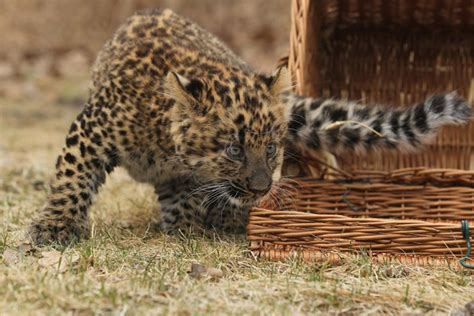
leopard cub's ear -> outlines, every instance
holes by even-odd
[[[168,94],[174,98],[183,105],[192,105],[202,97],[205,85],[202,81],[195,79],[189,79],[185,77],[174,72],[170,71],[167,75],[164,82],[165,90]]]
[[[291,76],[286,66],[282,66],[277,69],[271,76],[265,76],[264,80],[269,88],[272,95],[278,96],[282,93],[286,92],[290,90],[292,86],[291,81]]]

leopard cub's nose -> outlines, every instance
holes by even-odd
[[[272,185],[272,181],[271,177],[265,174],[254,174],[247,179],[247,189],[251,192],[257,195],[263,195],[267,193],[270,189]]]

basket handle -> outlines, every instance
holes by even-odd
[[[474,269],[474,265],[472,265],[465,262],[470,259],[471,253],[471,245],[469,233],[469,224],[467,220],[462,220],[461,223],[461,227],[463,239],[467,240],[466,241],[467,249],[466,255],[463,258],[459,260],[459,262],[464,268],[473,269]]]

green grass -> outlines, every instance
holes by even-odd
[[[10,264],[5,258],[0,261],[0,314],[112,314],[116,315],[149,314],[210,314],[251,315],[338,314],[347,315],[370,314],[444,314],[460,308],[474,297],[474,277],[472,273],[448,267],[426,268],[397,264],[373,264],[364,256],[349,256],[345,263],[333,266],[327,263],[305,262],[295,258],[282,262],[260,261],[250,253],[244,236],[192,235],[166,235],[157,230],[158,209],[153,191],[150,187],[134,183],[123,170],[118,170],[110,178],[100,193],[92,210],[92,237],[64,251],[62,260],[69,263],[65,271],[40,265],[41,252],[51,250],[47,247],[32,254],[18,254],[18,261]],[[5,254],[22,242],[24,231],[31,218],[44,202],[55,159],[61,148],[68,125],[80,108],[50,104],[46,99],[17,101],[1,99],[0,105],[0,254]],[[191,278],[188,273],[193,261],[222,270],[225,276],[217,280]]]

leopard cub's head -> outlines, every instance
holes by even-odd
[[[271,76],[244,73],[240,70],[222,74],[205,80],[201,78],[186,78],[174,73],[169,73],[165,82],[168,92],[176,101],[172,114],[172,134],[174,138],[176,153],[186,167],[191,169],[196,179],[203,183],[203,191],[208,192],[216,201],[220,200],[241,206],[249,206],[256,203],[269,192],[274,182],[280,180],[287,129],[288,110],[281,100],[281,94],[290,87],[290,79],[286,68],[280,68]]]

